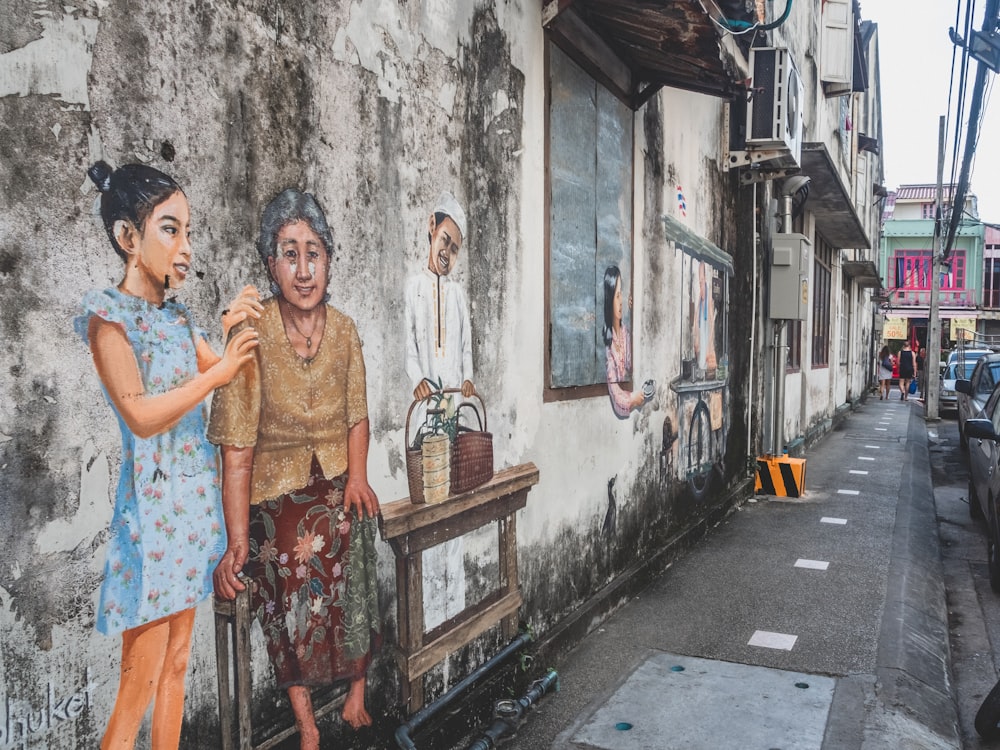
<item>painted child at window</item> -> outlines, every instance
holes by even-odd
[[[641,390],[631,391],[625,389],[621,384],[630,378],[632,363],[631,342],[628,329],[623,322],[623,298],[621,274],[617,265],[612,265],[606,269],[603,282],[604,298],[604,318],[603,337],[606,348],[606,374],[609,394],[613,410],[620,419],[626,419],[634,409],[638,409],[653,397],[654,390],[653,381],[646,381]]]
[[[405,367],[414,399],[426,399],[432,392],[428,379],[446,388],[461,388],[462,395],[467,398],[474,394],[471,320],[465,290],[450,276],[457,264],[467,229],[465,212],[453,195],[447,191],[441,193],[428,219],[429,252],[426,268],[408,279],[405,290]],[[464,609],[465,583],[462,539],[458,538],[424,552],[425,627],[431,628]]]
[[[714,342],[715,324],[715,307],[711,289],[711,283],[708,278],[708,271],[706,262],[699,262],[698,267],[698,300],[696,314],[694,337],[695,352],[699,368],[703,375],[706,371],[717,369],[717,362]]]
[[[154,703],[151,744],[158,750],[178,747],[183,715],[184,685],[196,605],[212,592],[212,571],[226,546],[216,450],[206,440],[203,400],[216,388],[229,382],[244,363],[251,361],[258,337],[251,328],[230,339],[221,358],[214,353],[184,306],[165,295],[181,287],[191,269],[190,216],[186,195],[171,177],[146,165],[126,165],[114,171],[105,162],[97,162],[87,172],[101,192],[101,216],[112,246],[125,263],[124,276],[118,286],[86,293],[75,327],[89,346],[106,397],[120,423],[123,457],[108,544],[96,626],[104,635],[122,634],[121,675],[116,702],[100,747],[133,748],[148,705]],[[247,286],[222,318],[225,330],[260,311],[256,289]]]

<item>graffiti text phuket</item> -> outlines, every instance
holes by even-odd
[[[91,707],[93,693],[99,684],[91,679],[89,666],[84,673],[84,686],[68,694],[60,694],[57,690],[57,686],[50,681],[47,685],[45,702],[43,706],[34,706],[28,702],[9,695],[5,698],[2,705],[3,714],[0,718],[0,748],[28,748],[30,739],[37,739],[51,731],[61,723],[75,719]]]

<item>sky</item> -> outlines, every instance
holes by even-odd
[[[883,133],[883,158],[886,186],[892,190],[902,184],[935,183],[937,178],[938,133],[940,116],[946,115],[944,182],[949,183],[958,180],[965,148],[964,139],[967,123],[959,122],[962,138],[957,157],[953,159],[960,56],[956,55],[956,73],[949,106],[949,87],[954,46],[948,37],[948,28],[955,25],[957,0],[860,0],[862,19],[878,23]],[[977,196],[980,216],[983,221],[1000,224],[1000,94],[994,95],[996,74],[989,70],[977,149],[970,173],[971,192]],[[972,60],[969,67],[965,109],[966,117],[971,103],[977,62]],[[973,18],[973,29],[982,29],[984,1],[978,0]],[[959,0],[962,10],[961,22],[964,27],[966,1]]]

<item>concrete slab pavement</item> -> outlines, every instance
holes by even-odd
[[[597,748],[745,748],[749,747],[882,748],[961,748],[955,700],[950,682],[947,607],[928,456],[927,428],[919,401],[868,401],[853,410],[807,453],[806,497],[794,500],[758,496],[730,515],[646,590],[604,621],[559,664],[561,691],[544,699],[508,746],[528,750],[578,750]],[[819,733],[806,731],[816,714],[795,705],[797,693],[764,686],[776,674],[780,686],[830,680],[831,694]],[[673,667],[689,657],[704,665],[705,679],[679,689]],[[760,712],[734,710],[738,704],[759,708],[773,720],[774,740],[759,735],[765,725]],[[799,729],[799,744],[789,744],[780,733],[784,717]],[[794,637],[788,641],[754,642],[757,631]],[[659,738],[650,744],[626,744],[648,729]],[[620,721],[633,725],[631,730],[614,729]]]
[[[745,748],[780,748],[784,750],[809,750],[821,744],[836,682],[827,677],[656,652],[652,654],[628,676],[624,684],[579,729],[572,729],[556,740],[555,746],[598,748],[602,750],[653,750],[664,747],[728,747],[733,743],[733,725],[740,727],[740,741]],[[664,694],[669,693],[670,711],[663,710]]]

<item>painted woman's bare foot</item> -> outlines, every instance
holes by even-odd
[[[342,713],[342,718],[356,730],[362,727],[371,726],[372,720],[365,707],[365,695],[366,679],[362,677],[352,682],[347,695]]]

